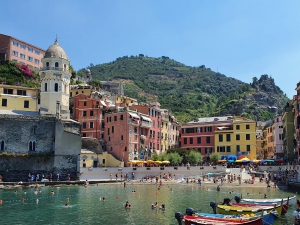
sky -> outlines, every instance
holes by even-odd
[[[197,0],[62,0],[53,0],[49,1],[33,0],[0,0],[0,33],[9,35],[35,45],[45,50],[54,43],[57,34],[59,43],[67,54],[75,70],[88,67],[91,62],[95,65],[110,62],[119,57],[142,54],[152,57],[167,56],[188,66],[199,66],[204,65],[229,77],[233,77],[248,83],[252,82],[254,76],[259,77],[263,74],[267,74],[273,77],[277,85],[291,98],[296,93],[295,88],[300,79],[300,29],[300,0],[294,0]]]

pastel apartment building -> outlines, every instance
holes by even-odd
[[[294,97],[294,120],[295,132],[294,136],[295,140],[295,147],[294,152],[293,154],[294,158],[298,158],[299,161],[300,159],[300,81],[296,86],[296,94]]]
[[[138,159],[146,160],[150,158],[153,151],[150,147],[149,141],[149,137],[151,126],[151,120],[148,115],[131,110],[129,110],[125,109],[119,109],[105,114],[104,118],[105,124],[104,132],[105,146],[106,151],[111,154],[119,160],[124,162],[126,166],[130,166],[129,162],[133,160],[140,160]]]
[[[284,156],[283,138],[283,131],[282,116],[278,116],[273,119],[273,121],[272,128],[274,140],[274,154],[276,158],[283,158]]]
[[[25,64],[37,69],[39,69],[43,67],[42,60],[46,51],[41,48],[21,40],[14,37],[3,34],[0,34],[0,59],[3,60],[13,61],[19,64]]]
[[[200,118],[196,120],[181,125],[181,138],[180,144],[182,148],[194,149],[200,152],[204,157],[204,159],[209,160],[210,158],[210,154],[214,152],[215,144],[215,132],[219,129],[224,129],[229,127],[232,123],[232,117],[209,117],[205,118]]]
[[[294,138],[294,113],[293,100],[289,100],[284,108],[284,112],[282,117],[283,129],[283,145],[285,156],[290,160],[294,158],[294,150],[296,142],[296,141]]]
[[[6,85],[0,84],[0,104],[1,102],[0,109],[3,110],[14,110],[27,111],[38,112],[39,94],[39,89],[19,86]]]

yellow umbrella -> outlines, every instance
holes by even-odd
[[[219,163],[223,162],[227,162],[227,160],[218,160]]]
[[[170,162],[168,161],[162,161],[162,164],[170,164]]]
[[[158,164],[162,164],[162,161],[154,161],[154,163]]]
[[[148,165],[149,164],[153,164],[155,162],[152,160],[147,160]]]

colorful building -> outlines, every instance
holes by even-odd
[[[172,148],[179,147],[179,138],[180,124],[177,122],[175,117],[174,116],[170,116],[169,129],[169,148]]]
[[[208,117],[206,118],[201,118],[181,125],[181,141],[180,145],[182,148],[193,149],[197,150],[203,155],[206,160],[210,160],[210,154],[214,152],[215,146],[215,132],[219,130],[220,131],[232,128],[233,117]]]
[[[39,94],[39,89],[34,88],[30,88],[19,86],[6,85],[0,84],[0,103],[1,101],[0,109],[5,110],[14,110],[27,111],[38,112]]]
[[[92,94],[92,87],[90,85],[84,84],[79,84],[77,85],[70,85],[70,98],[74,97],[79,94],[83,94],[89,96]]]
[[[278,116],[273,119],[273,121],[272,128],[274,140],[274,152],[275,158],[283,158],[284,154],[283,141],[283,129],[282,120],[282,116]]]
[[[289,159],[289,160],[293,159],[294,153],[295,144],[294,140],[294,115],[293,100],[289,100],[284,108],[284,112],[282,117],[283,133],[283,145],[285,157]]]
[[[294,153],[293,156],[295,157],[289,157],[291,158],[298,159],[299,162],[300,158],[300,81],[298,84],[297,82],[296,91],[297,92],[296,95],[294,97],[294,117],[295,135],[294,133],[295,145]]]
[[[162,108],[161,113],[161,120],[162,118],[161,127],[161,152],[164,153],[169,149],[169,115],[168,110],[163,110]]]
[[[241,157],[245,156],[253,160],[257,158],[256,151],[256,121],[250,120],[240,117],[234,117],[231,124],[226,125],[215,130],[215,151],[221,155],[229,155],[233,154]]]
[[[13,61],[19,64],[25,64],[30,66],[33,68],[38,69],[42,68],[43,64],[42,63],[42,59],[44,56],[45,52],[46,51],[41,48],[33,45],[21,40],[8,35],[0,34],[0,60],[4,60]]]

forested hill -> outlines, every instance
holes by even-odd
[[[210,116],[216,114],[230,113],[229,109],[234,104],[229,104],[228,111],[226,107],[227,101],[243,102],[241,100],[245,98],[244,94],[253,91],[267,93],[268,89],[259,87],[260,84],[253,82],[253,87],[250,85],[238,80],[213,71],[203,65],[196,67],[191,67],[164,56],[158,58],[148,57],[141,54],[138,56],[126,56],[119,58],[112,62],[98,65],[91,65],[88,67],[91,71],[93,79],[106,80],[118,80],[124,82],[124,87],[125,95],[132,97],[144,102],[153,101],[158,100],[161,104],[162,108],[168,108],[176,115],[181,122],[188,121],[198,117]],[[275,85],[277,92],[275,98],[284,98],[277,107],[282,108],[287,100],[283,95],[282,91]]]

